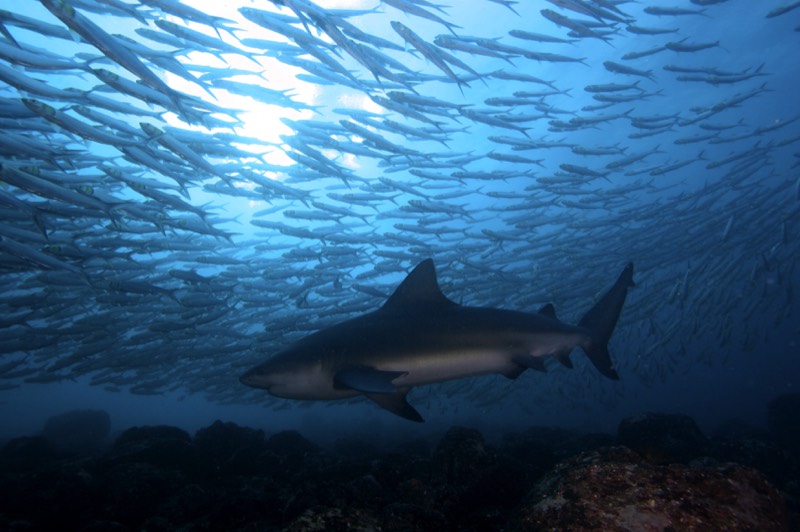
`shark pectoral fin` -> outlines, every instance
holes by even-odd
[[[424,420],[417,410],[407,402],[406,397],[411,388],[403,388],[401,389],[396,389],[391,393],[365,393],[364,395],[376,403],[381,407],[396,415],[415,422],[424,422]]]
[[[334,376],[334,386],[338,388],[347,388],[366,393],[391,394],[397,390],[391,381],[400,376],[407,374],[407,372],[395,371],[383,371],[367,366],[350,366],[339,369]]]
[[[542,372],[547,372],[544,361],[541,357],[534,357],[527,353],[523,353],[512,356],[512,360],[524,369],[531,369]]]

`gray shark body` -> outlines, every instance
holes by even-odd
[[[575,346],[581,346],[599,372],[612,379],[618,379],[606,345],[616,323],[632,280],[633,264],[628,264],[612,287],[583,318],[577,327],[563,323],[556,318],[552,305],[547,305],[538,314],[499,309],[462,306],[451,301],[440,291],[432,259],[426,259],[412,271],[380,309],[316,332],[301,339],[287,349],[244,374],[240,380],[246,385],[265,389],[272,395],[289,399],[331,400],[363,395],[395,414],[414,421],[422,421],[422,417],[405,399],[411,387],[472,376],[497,373],[514,379],[527,369],[544,370],[543,356],[555,356],[564,364],[571,366],[568,356]]]

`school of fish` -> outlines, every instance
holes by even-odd
[[[0,10],[0,391],[69,380],[136,394],[199,394],[219,403],[285,403],[239,384],[239,374],[302,335],[379,307],[415,263],[434,257],[445,292],[460,303],[523,310],[553,302],[560,318],[578,316],[626,261],[635,260],[638,278],[611,342],[620,379],[653,383],[698,364],[724,364],[731,351],[756,349],[780,323],[797,318],[796,287],[800,226],[800,97],[793,91],[800,69],[791,51],[800,37],[800,1],[680,0],[638,3],[624,0],[479,0],[444,6],[425,0],[371,0],[337,8],[307,0],[262,0],[214,3],[164,0],[30,0]],[[552,375],[526,374],[532,385],[501,385],[492,377],[436,385],[428,394],[428,407],[446,410],[461,402],[489,406],[510,397],[527,411],[546,403],[615,402],[620,390],[580,362],[570,371],[548,361]],[[266,139],[241,133],[256,120],[272,125]],[[763,48],[746,37],[748,30],[775,40]],[[247,114],[247,101],[258,106],[260,115]]]

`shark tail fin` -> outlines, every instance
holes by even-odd
[[[633,263],[628,263],[614,284],[584,316],[579,323],[580,327],[590,330],[590,340],[581,346],[588,356],[593,365],[605,376],[618,381],[619,377],[614,368],[607,345],[618,319],[626,297],[628,288],[634,286],[633,275]]]

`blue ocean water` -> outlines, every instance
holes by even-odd
[[[636,3],[589,3],[604,14],[576,12],[571,2],[460,2],[442,9],[424,8],[454,27],[378,2],[293,4],[297,11],[268,2],[214,3],[215,26],[184,20],[153,2],[125,3],[127,11],[112,11],[112,3],[74,2],[79,29],[87,18],[103,31],[82,35],[39,3],[29,2],[2,13],[3,47],[24,49],[51,63],[49,69],[7,49],[0,58],[2,198],[2,342],[0,412],[3,438],[37,432],[48,416],[76,408],[106,408],[116,431],[131,425],[170,424],[193,430],[221,418],[272,432],[291,427],[323,440],[344,433],[427,435],[457,424],[480,427],[489,434],[538,424],[612,432],[623,417],[643,411],[683,412],[709,429],[732,417],[763,426],[766,404],[777,395],[796,392],[800,371],[796,260],[800,227],[800,98],[796,90],[799,10],[768,17],[781,3],[732,0],[703,7],[680,1],[696,14],[656,15]],[[427,422],[413,425],[363,399],[332,402],[286,401],[246,387],[238,381],[240,374],[309,333],[379,307],[418,262],[433,257],[444,294],[460,304],[533,311],[550,302],[563,322],[575,325],[629,260],[635,263],[635,281],[609,346],[620,381],[605,379],[576,349],[571,370],[548,358],[546,373],[527,371],[514,381],[494,374],[414,388],[408,397]],[[172,44],[150,40],[143,28],[174,38],[167,20],[240,51],[182,37]],[[282,24],[283,34],[260,27],[237,9],[262,9]],[[428,58],[392,28],[398,21],[422,39]],[[498,57],[451,50],[439,34]],[[513,37],[512,29],[571,41],[551,43]],[[73,121],[49,118],[30,101],[42,102]],[[132,83],[132,89],[109,82],[101,68]],[[352,48],[334,42],[329,25],[339,28]],[[556,25],[545,9],[574,20]],[[162,83],[147,79],[128,53]],[[389,40],[396,48],[383,48],[368,36]],[[339,72],[309,49],[343,66]],[[149,135],[140,121],[166,132]],[[635,27],[665,31],[650,36]]]

